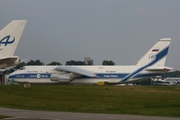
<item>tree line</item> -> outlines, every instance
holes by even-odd
[[[26,63],[27,62],[22,62],[16,66],[10,69],[5,71],[4,73],[8,73],[6,72],[10,73],[14,72],[16,70],[21,68],[25,66],[29,66],[44,65],[62,65],[60,62],[54,61],[48,64],[45,64],[39,60],[30,60],[30,61]],[[70,65],[94,65],[93,60],[87,61],[81,61],[69,60],[71,61],[67,61],[65,65],[69,66]],[[111,60],[103,60],[102,65],[115,65],[115,63]]]
[[[30,60],[30,61],[26,63],[24,62],[21,63],[16,66],[15,68],[19,69],[21,67],[31,65],[63,65],[59,62],[57,62],[55,61],[48,64],[45,64],[39,60]],[[93,60],[87,61],[81,61],[69,60],[71,61],[67,61],[65,65],[94,65]],[[111,60],[103,60],[102,65],[115,65],[115,63]]]

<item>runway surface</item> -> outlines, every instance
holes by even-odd
[[[0,115],[12,116],[15,118],[8,118],[8,120],[180,120],[180,118],[176,118],[160,117],[141,116],[132,115],[128,115],[110,114],[98,114],[84,113],[80,113],[62,112],[55,112],[43,111],[25,110],[16,109],[4,108],[0,107]]]

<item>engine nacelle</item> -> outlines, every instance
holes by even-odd
[[[50,79],[52,81],[57,81],[61,83],[61,82],[66,83],[70,82],[71,79],[70,76],[62,75],[55,74],[51,74]]]

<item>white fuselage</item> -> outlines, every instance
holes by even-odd
[[[162,74],[162,70],[161,72],[154,71],[150,71],[142,70],[142,66],[136,66],[132,65],[130,66],[70,66],[72,67],[76,67],[93,72],[98,77],[94,77],[80,76],[72,80],[71,83],[91,83],[96,84],[99,82],[107,82],[111,84],[112,83],[131,82],[137,80],[145,79],[154,76],[161,74]],[[56,70],[55,68],[59,66],[25,66],[24,69],[15,71],[8,76],[8,79],[14,81],[14,82],[25,83],[60,83],[57,81],[51,81],[50,78],[51,74],[67,75],[70,74],[63,71]],[[123,79],[126,77],[128,77],[128,79]],[[127,76],[130,75],[129,77]]]

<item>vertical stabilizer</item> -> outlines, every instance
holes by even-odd
[[[144,66],[149,64],[151,66],[164,66],[165,64],[166,59],[169,48],[170,42],[171,42],[171,38],[163,38],[159,40],[145,55],[138,61],[136,65],[140,66]]]
[[[25,26],[27,21],[25,20],[14,20],[11,22],[5,27],[0,31],[0,57],[11,56],[13,56],[15,51],[20,39]]]

